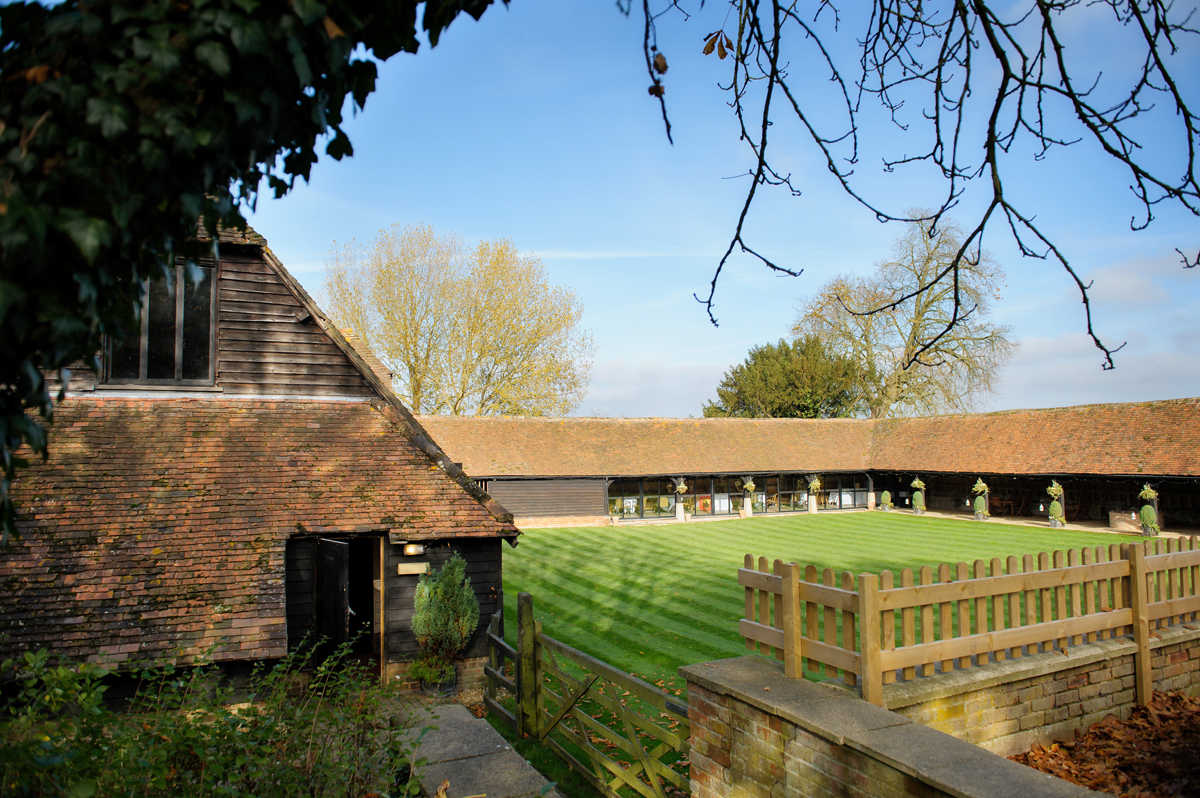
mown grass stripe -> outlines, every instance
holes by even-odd
[[[743,610],[742,593],[735,580],[744,553],[857,573],[936,565],[1121,542],[1122,538],[1100,533],[988,524],[878,512],[781,516],[685,525],[603,527],[527,530],[518,549],[504,551],[505,611],[514,621],[517,592],[530,592],[548,635],[641,677],[672,682],[679,665],[746,653],[736,627]],[[505,624],[510,638],[515,634],[515,622]]]

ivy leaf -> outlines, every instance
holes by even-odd
[[[219,42],[209,41],[196,46],[194,53],[197,60],[208,67],[219,77],[225,77],[230,71],[231,67],[229,57],[225,49]]]
[[[316,0],[292,0],[292,7],[294,11],[305,25],[324,19],[327,14],[326,6]]]
[[[111,229],[105,221],[88,216],[82,211],[75,209],[66,209],[55,226],[71,238],[88,264],[93,263],[101,248],[111,242]]]
[[[130,113],[120,101],[103,97],[92,97],[87,102],[86,120],[90,124],[99,126],[102,134],[105,138],[114,138],[129,129],[130,123]]]

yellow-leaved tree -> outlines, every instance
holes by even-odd
[[[480,243],[469,249],[457,234],[437,235],[429,226],[419,225],[391,226],[366,245],[355,242],[333,246],[326,260],[325,287],[330,315],[338,326],[355,330],[394,373],[394,389],[414,412],[462,415],[565,415],[577,408],[587,390],[594,347],[589,331],[579,328],[584,308],[573,290],[548,284],[540,259],[520,253],[508,239]]]
[[[961,245],[962,231],[952,220],[945,219],[932,235],[923,223],[910,223],[892,245],[892,258],[877,264],[873,273],[865,276],[838,276],[801,303],[792,332],[796,336],[816,335],[830,352],[858,363],[856,388],[872,418],[969,411],[996,388],[999,373],[1017,346],[1011,327],[988,322],[991,302],[998,299],[1005,273],[986,251],[968,250],[961,261],[957,279],[943,279]],[[910,209],[915,218],[927,213],[924,209]]]

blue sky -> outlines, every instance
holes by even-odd
[[[311,178],[280,201],[264,197],[249,220],[298,279],[319,298],[324,258],[334,241],[367,240],[388,225],[420,222],[476,240],[509,237],[520,250],[539,254],[552,282],[574,288],[585,306],[584,322],[598,344],[590,390],[578,414],[616,416],[696,416],[728,367],[744,358],[749,347],[786,336],[798,301],[836,274],[866,271],[885,256],[899,226],[882,224],[839,191],[813,147],[782,119],[772,144],[781,167],[790,170],[803,195],[762,192],[747,227],[750,242],[778,263],[805,272],[798,279],[774,274],[744,256],[733,261],[718,285],[715,329],[692,294],[706,295],[714,268],[734,229],[751,163],[718,82],[726,77],[726,64],[700,54],[704,36],[722,25],[727,6],[712,2],[689,21],[669,20],[660,27],[659,43],[671,66],[665,80],[675,144],[667,143],[657,104],[647,95],[639,19],[622,15],[610,0],[514,0],[511,6],[491,8],[478,23],[466,17],[454,23],[437,48],[395,57],[382,66],[377,91],[347,128],[356,154],[342,163],[323,158]],[[1165,206],[1149,230],[1131,233],[1128,220],[1138,212],[1123,175],[1087,142],[1034,163],[1032,144],[1016,147],[1006,164],[1010,194],[1024,201],[1082,274],[1095,281],[1092,314],[1105,341],[1128,342],[1113,371],[1101,371],[1101,356],[1086,337],[1082,307],[1067,274],[1054,264],[1022,258],[999,230],[985,242],[1008,273],[993,319],[1013,326],[1022,346],[1000,377],[1000,391],[981,410],[1200,396],[1200,269],[1183,271],[1174,247],[1195,251],[1200,244],[1200,218]],[[936,201],[936,186],[920,169],[885,175],[878,162],[885,148],[894,153],[899,132],[887,132],[865,146],[856,183],[891,211]],[[1120,72],[1122,47],[1095,43],[1095,18],[1084,17],[1074,32],[1086,67]],[[963,219],[983,198],[972,193],[963,200]],[[1200,70],[1197,46],[1178,58]],[[1152,152],[1168,143],[1150,130],[1146,142]],[[795,70],[810,66],[797,53]]]

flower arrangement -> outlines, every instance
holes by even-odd
[[[914,513],[922,515],[925,511],[925,496],[924,494],[925,484],[919,477],[915,477],[910,484],[915,490],[912,497],[912,504]]]
[[[1157,521],[1157,514],[1154,504],[1159,494],[1146,483],[1137,497],[1145,503],[1138,514],[1143,530],[1143,535],[1158,534],[1161,530]]]
[[[682,495],[688,491],[686,484],[681,481],[674,489],[676,493]]]
[[[743,490],[747,492],[754,492],[756,486],[752,479],[743,483]]]
[[[1065,518],[1061,501],[1064,491],[1062,487],[1056,480],[1052,480],[1052,484],[1047,489],[1047,494],[1051,496],[1052,500],[1048,512],[1051,527],[1056,527],[1065,526]]]
[[[977,519],[981,520],[990,517],[987,494],[989,489],[980,477],[972,488],[972,492],[976,495],[973,506],[974,513]]]
[[[809,492],[814,492],[820,490],[821,486],[821,479],[819,475],[811,475],[807,477],[807,484]]]

